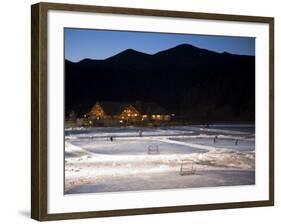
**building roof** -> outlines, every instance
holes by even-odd
[[[157,104],[153,102],[136,102],[134,105],[135,107],[141,114],[152,115],[160,114],[161,115],[168,114],[168,113],[164,108]]]
[[[106,101],[99,101],[95,103],[98,104],[99,104],[107,115],[113,116],[114,115],[120,115],[124,109],[130,106],[133,106],[140,114],[145,115],[154,115],[158,114],[163,115],[169,114],[168,113],[164,108],[157,104],[152,102],[144,102],[140,101],[134,102],[126,102]]]
[[[121,114],[124,109],[133,104],[131,104],[127,102],[122,102],[106,101],[99,101],[95,103],[98,104],[99,104],[107,115],[117,115]]]

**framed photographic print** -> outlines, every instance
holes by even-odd
[[[274,200],[274,19],[269,17],[229,15],[188,12],[48,3],[39,3],[32,6],[32,162],[32,218],[42,221],[49,220],[161,213],[262,206],[273,206]]]

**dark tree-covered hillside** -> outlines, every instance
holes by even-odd
[[[80,116],[88,111],[96,101],[144,101],[157,103],[172,113],[175,113],[178,119],[184,119],[193,122],[253,122],[255,119],[255,57],[251,56],[235,55],[227,53],[218,53],[198,48],[188,44],[184,44],[152,55],[150,55],[129,49],[107,59],[103,60],[99,60],[85,59],[76,63],[65,60],[65,112],[67,116],[71,110],[76,111]]]

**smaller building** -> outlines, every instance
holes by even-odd
[[[143,102],[137,101],[135,105],[135,106],[141,115],[142,120],[146,120],[161,121],[170,121],[171,119],[171,115],[167,112],[168,111],[156,103],[150,102]]]

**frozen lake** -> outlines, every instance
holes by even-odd
[[[159,154],[181,154],[200,153],[207,152],[207,150],[201,149],[197,149],[184,145],[176,145],[172,143],[167,143],[162,141],[155,138],[149,138],[143,137],[139,138],[135,137],[127,138],[114,139],[113,142],[106,140],[87,140],[89,139],[75,140],[71,141],[71,144],[81,147],[86,150],[90,152],[95,153],[109,155],[146,155],[149,149],[157,148],[158,146]]]
[[[177,126],[153,128],[142,128],[140,137],[140,128],[134,127],[112,128],[108,127],[86,128],[69,128],[65,130],[65,194],[125,191],[180,188],[197,187],[212,187],[255,184],[255,129],[253,125],[216,125],[207,127],[198,125],[196,126]],[[181,175],[182,169],[187,170],[188,175]],[[190,175],[189,170],[194,170]]]

